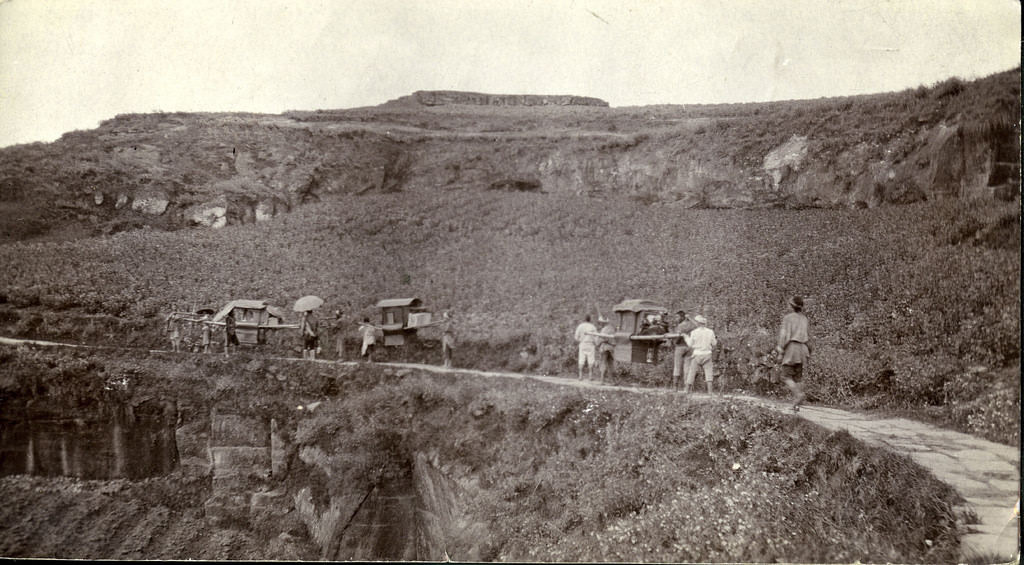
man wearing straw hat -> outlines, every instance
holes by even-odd
[[[695,378],[698,366],[703,369],[708,394],[713,394],[713,363],[712,358],[713,348],[718,344],[714,331],[707,327],[707,319],[702,315],[698,314],[692,318],[698,326],[690,332],[687,343],[692,349],[692,360],[689,365],[684,387],[684,393],[688,393]]]
[[[810,355],[809,336],[809,321],[802,311],[804,305],[803,300],[800,296],[793,296],[788,303],[792,311],[784,316],[781,325],[775,353],[781,356],[781,379],[794,395],[793,411],[797,413],[806,396],[801,386],[803,364]]]

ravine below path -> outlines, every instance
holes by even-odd
[[[908,419],[875,416],[869,413],[853,412],[832,408],[804,405],[796,415],[830,430],[846,430],[853,436],[871,445],[883,447],[906,455],[930,471],[939,479],[953,486],[966,501],[965,508],[977,514],[979,523],[968,525],[968,532],[962,536],[962,558],[966,560],[980,556],[1010,560],[1019,554],[1020,448],[996,443],[962,433]],[[728,394],[719,396],[697,393],[684,396],[674,390],[605,384],[572,378],[552,376],[453,368],[449,369],[433,365],[406,363],[377,363],[382,366],[491,378],[531,379],[561,385],[587,389],[625,391],[641,394],[675,395],[687,401],[702,402],[742,401],[777,411],[792,413],[789,403],[758,397]],[[87,346],[36,340],[25,340],[0,337],[0,345],[25,345],[92,348]],[[303,362],[294,358],[278,358],[289,361]],[[334,365],[337,361],[316,361]],[[358,363],[349,361],[344,365],[354,365]]]

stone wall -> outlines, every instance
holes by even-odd
[[[272,469],[272,451],[270,422],[261,418],[234,412],[222,407],[214,407],[210,413],[209,459],[212,472],[212,496],[204,505],[207,518],[214,524],[242,523],[248,525],[254,493],[266,492],[266,484]]]

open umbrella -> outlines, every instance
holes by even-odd
[[[313,310],[319,307],[324,303],[323,299],[313,295],[309,295],[301,298],[296,301],[293,307],[293,311],[298,312],[304,312]]]

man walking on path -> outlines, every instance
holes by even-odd
[[[363,321],[359,326],[359,331],[362,336],[362,343],[361,356],[372,362],[373,358],[373,351],[375,347],[377,336],[380,330],[369,322],[369,318],[364,317]]]
[[[210,323],[210,314],[204,314],[202,320],[202,353],[210,353],[212,333],[212,327]]]
[[[318,347],[318,322],[312,311],[303,312],[302,319],[301,328],[303,339],[303,359],[312,360],[316,360],[316,351]]]
[[[573,336],[579,344],[578,365],[578,378],[583,381],[583,369],[585,363],[588,369],[588,380],[593,380],[593,370],[596,359],[596,338],[597,328],[592,324],[590,315],[586,315],[583,322],[578,325]]]
[[[680,334],[675,340],[673,359],[672,388],[677,390],[680,377],[685,379],[689,378],[689,367],[692,361],[692,350],[686,341],[687,337],[698,326],[686,314],[685,310],[681,309],[676,312],[680,319],[679,323],[675,329],[675,333]],[[687,391],[692,383],[692,379],[685,381],[684,386]]]
[[[713,394],[713,364],[712,357],[713,349],[717,344],[717,340],[713,331],[707,327],[707,319],[701,315],[697,315],[692,319],[698,326],[690,332],[687,342],[692,349],[692,360],[689,365],[684,387],[684,393],[688,393],[695,378],[698,366],[702,368],[704,375],[708,393]]]
[[[232,309],[226,316],[224,320],[225,326],[225,356],[229,356],[231,350],[231,346],[235,346],[236,350],[239,345],[239,341],[236,334],[236,321],[234,316],[234,312]]]
[[[775,353],[781,356],[781,379],[794,395],[793,411],[797,413],[806,396],[801,387],[803,365],[810,354],[811,349],[809,345],[809,320],[802,312],[804,302],[800,296],[795,296],[788,302],[793,311],[785,315],[782,321]]]
[[[343,315],[341,310],[335,310],[333,323],[330,330],[334,333],[335,339],[336,362],[340,362],[344,360],[344,322]]]
[[[443,312],[442,329],[442,340],[443,366],[446,368],[452,368],[452,357],[456,342],[454,323],[450,311]]]
[[[173,311],[166,319],[167,333],[168,331],[172,347],[172,351],[176,353],[180,352],[180,347],[182,336],[178,317]]]
[[[598,322],[603,325],[597,337],[598,371],[600,382],[604,383],[606,379],[610,379],[614,361],[614,339],[615,327],[605,318],[599,315]]]

